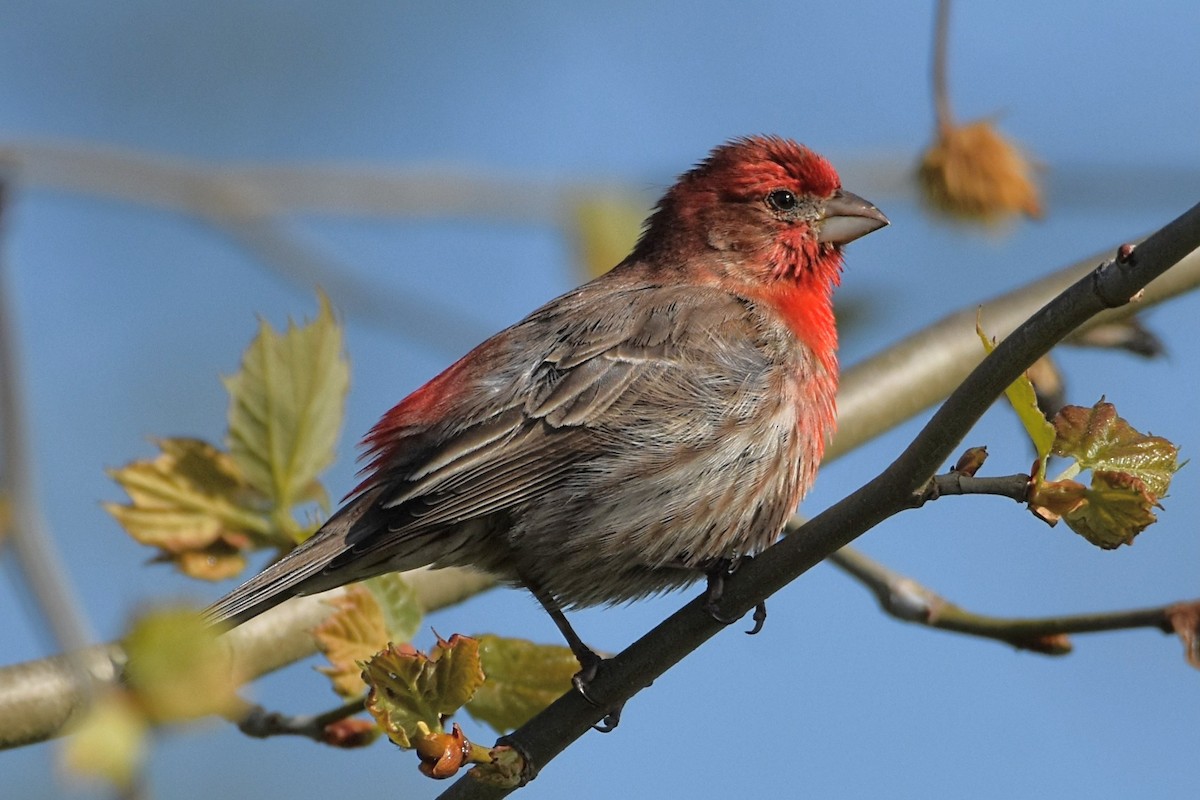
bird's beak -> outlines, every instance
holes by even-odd
[[[887,217],[868,201],[852,193],[840,189],[825,203],[823,216],[818,223],[818,241],[831,244],[842,245],[861,237],[889,224]]]

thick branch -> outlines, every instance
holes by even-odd
[[[1107,262],[1057,296],[1011,334],[956,389],[900,457],[872,481],[816,517],[745,566],[730,580],[718,606],[722,618],[740,616],[861,534],[908,506],[911,495],[928,480],[1005,388],[1051,347],[1099,312],[1128,301],[1136,292],[1200,245],[1200,208],[1199,204],[1146,240],[1124,263]],[[723,628],[699,596],[615,657],[605,661],[588,693],[606,707],[618,707]],[[529,777],[601,720],[605,713],[576,692],[569,692],[505,740],[525,756]],[[488,798],[504,796],[509,791],[482,784],[467,775],[442,794],[442,798]]]
[[[0,668],[0,749],[23,746],[57,736],[85,711],[92,686],[112,682],[122,673],[125,657],[120,644],[108,644],[76,652],[85,677],[81,678],[65,655]],[[325,594],[293,599],[226,633],[221,639],[229,646],[234,672],[256,678],[312,655],[317,649],[309,632],[335,610],[325,601],[345,590],[339,588]],[[450,605],[494,585],[492,578],[467,570],[417,571],[405,574],[417,593],[422,608],[429,612]]]

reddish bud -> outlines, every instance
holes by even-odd
[[[421,760],[420,771],[427,776],[436,779],[444,779],[453,776],[468,759],[471,749],[471,744],[464,735],[457,722],[450,733],[434,733],[418,738],[414,741],[415,749]]]

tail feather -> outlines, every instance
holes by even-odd
[[[295,596],[321,592],[357,579],[353,576],[334,575],[326,571],[333,561],[347,550],[347,538],[373,505],[376,493],[372,492],[347,505],[327,521],[311,538],[207,608],[203,613],[208,623],[236,626]]]

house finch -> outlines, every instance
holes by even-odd
[[[679,179],[658,204],[633,252],[610,272],[552,301],[486,341],[386,413],[364,440],[369,466],[347,502],[314,536],[211,607],[210,619],[238,624],[295,595],[315,593],[383,573],[428,565],[476,567],[529,589],[553,617],[589,676],[600,660],[570,628],[562,609],[624,602],[689,584],[771,544],[811,483],[835,421],[836,335],[831,297],[842,267],[842,245],[889,223],[869,202],[841,189],[838,174],[824,158],[789,140],[757,136],[728,142]]]

